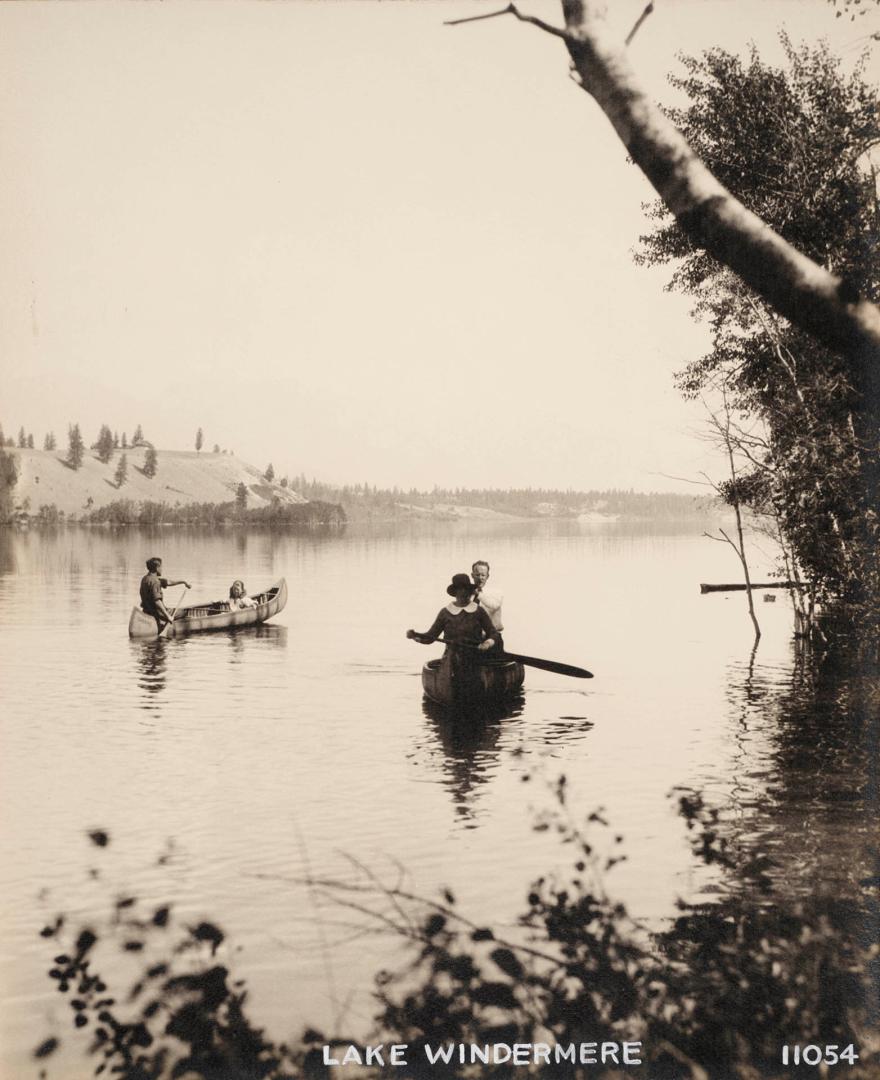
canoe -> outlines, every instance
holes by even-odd
[[[225,600],[207,604],[180,608],[170,626],[164,633],[163,637],[175,637],[191,633],[232,628],[262,623],[282,610],[287,600],[286,580],[282,578],[263,593],[251,597],[256,603],[255,607],[230,611]],[[133,607],[129,624],[129,636],[133,638],[156,638],[158,634],[156,620],[138,607]]]
[[[524,666],[516,661],[487,661],[476,665],[474,682],[467,686],[467,692],[463,695],[457,692],[450,675],[449,666],[442,663],[441,658],[427,661],[422,670],[422,685],[426,696],[431,700],[443,705],[467,705],[498,704],[519,694],[524,682]]]

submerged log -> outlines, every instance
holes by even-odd
[[[714,592],[733,591],[746,591],[747,587],[745,583],[731,583],[729,584],[701,584],[700,587],[701,594]],[[792,581],[784,582],[760,583],[751,583],[751,590],[762,589],[779,589],[786,588],[797,589],[806,587],[804,583]]]

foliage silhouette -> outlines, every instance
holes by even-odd
[[[745,465],[735,484],[721,484],[724,497],[771,518],[781,535],[786,556],[819,597],[850,605],[853,628],[869,639],[880,631],[877,612],[880,595],[880,517],[877,500],[880,484],[880,410],[858,357],[837,354],[781,318],[745,284],[719,264],[657,202],[649,213],[657,228],[642,239],[640,261],[674,267],[669,287],[692,296],[713,337],[710,351],[679,374],[678,385],[687,398],[726,393],[738,418],[733,430],[737,453]],[[876,302],[880,294],[880,257],[876,181],[869,155],[880,138],[880,109],[876,89],[865,81],[860,68],[847,75],[826,45],[795,47],[782,35],[787,62],[783,69],[763,62],[754,49],[746,60],[717,47],[683,61],[685,74],[670,80],[690,103],[669,113],[688,141],[721,183],[790,244],[842,278],[848,291]]]
[[[426,1049],[449,1045],[544,1044],[551,1048],[590,1043],[640,1042],[639,1054],[657,1080],[722,1077],[728,1080],[815,1075],[815,1070],[781,1067],[780,1046],[790,1043],[853,1045],[862,1056],[845,1070],[850,1080],[876,1078],[879,1065],[869,1046],[876,1026],[877,945],[858,941],[852,909],[832,902],[686,907],[670,929],[652,936],[605,890],[604,879],[621,859],[622,837],[597,843],[597,831],[609,828],[598,810],[582,826],[569,813],[567,782],[562,776],[554,786],[555,805],[535,821],[535,829],[555,835],[572,857],[569,872],[539,877],[530,887],[518,925],[505,933],[465,918],[448,889],[434,902],[395,888],[382,888],[367,869],[364,883],[309,880],[350,911],[371,916],[405,943],[410,958],[396,972],[376,976],[377,1017],[369,1042],[407,1044],[408,1078],[471,1078],[477,1075],[469,1061],[429,1064]],[[49,976],[70,999],[73,1026],[91,1035],[90,1052],[99,1061],[94,1071],[133,1080],[186,1076],[190,1080],[242,1080],[327,1077],[319,1046],[360,1045],[358,1040],[307,1028],[295,1046],[275,1042],[247,1017],[245,984],[234,979],[225,961],[224,931],[208,920],[181,925],[169,904],[142,906],[134,896],[119,896],[104,926],[71,927],[62,915],[40,932],[45,939],[69,941],[55,956]],[[678,799],[695,854],[704,862],[742,872],[741,853],[726,837],[718,815],[697,792],[682,792]],[[142,970],[125,994],[112,989],[93,961],[101,942],[141,958]],[[553,1077],[575,1080],[585,1073],[576,1056],[553,1061]],[[478,1076],[509,1078],[512,1066],[488,1059]],[[609,1078],[621,1075],[616,1063],[590,1067],[590,1075]],[[758,865],[748,870],[766,898],[773,892]],[[54,1036],[43,1041],[33,1055],[42,1060],[58,1048]],[[402,1075],[388,1064],[363,1070],[360,1075]],[[93,829],[92,842],[106,848],[110,835]],[[532,1063],[517,1071],[538,1076],[543,1068]]]

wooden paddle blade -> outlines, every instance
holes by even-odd
[[[578,678],[594,678],[593,673],[585,669],[563,663],[512,653],[506,651],[498,655],[498,659],[517,661],[524,665],[534,667],[567,676]]]
[[[501,653],[492,653],[486,654],[489,661],[502,660],[517,661],[524,665],[533,667],[576,678],[594,678],[593,673],[585,669],[579,667],[549,660],[512,653],[505,651]],[[430,642],[435,642],[465,649],[476,649],[476,646],[460,642],[447,642],[440,638],[433,638],[426,635],[416,635],[416,639],[423,643]]]

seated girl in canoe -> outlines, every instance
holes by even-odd
[[[244,584],[241,580],[237,580],[232,583],[229,592],[229,596],[228,605],[230,610],[257,607],[256,602],[251,598],[246,595]]]
[[[476,676],[475,670],[478,660],[478,653],[487,653],[495,647],[492,622],[485,609],[473,602],[474,586],[468,574],[454,574],[451,584],[445,590],[454,599],[441,609],[430,628],[422,634],[410,628],[405,636],[422,644],[428,644],[441,637],[446,646],[442,664],[450,666],[453,683],[458,685],[460,691],[466,692],[467,686]]]

